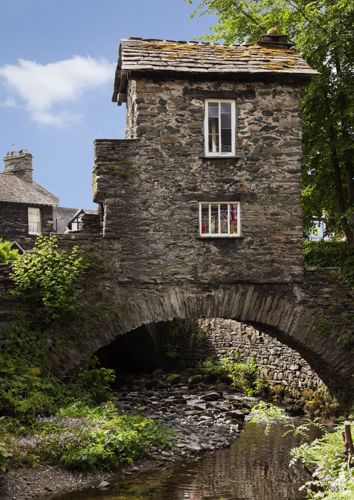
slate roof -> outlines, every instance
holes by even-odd
[[[253,45],[234,45],[230,46],[197,42],[188,42],[134,38],[121,40],[114,92],[112,100],[117,101],[118,94],[126,92],[124,88],[127,72],[175,72],[189,74],[205,74],[209,75],[222,74],[267,74],[314,75],[319,73],[312,69],[288,43],[259,42]],[[281,36],[277,38],[287,38]]]
[[[74,221],[74,219],[75,219],[81,215],[86,215],[84,214],[93,215],[97,215],[98,213],[97,209],[77,209],[73,216],[69,222],[70,223]]]
[[[53,212],[54,228],[58,234],[64,234],[70,221],[73,219],[78,210],[77,208],[59,207],[54,207]]]
[[[49,205],[56,206],[59,202],[59,198],[35,182],[27,182],[11,173],[0,173],[0,202],[6,202],[21,203],[37,205]]]

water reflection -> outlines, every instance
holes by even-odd
[[[307,475],[301,467],[289,469],[289,450],[297,444],[295,438],[291,436],[283,437],[284,427],[278,425],[272,426],[269,435],[264,435],[264,427],[258,424],[246,424],[245,429],[230,448],[205,454],[201,460],[194,462],[190,462],[176,469],[172,469],[143,474],[133,479],[127,479],[117,483],[109,492],[86,492],[81,494],[77,493],[60,497],[61,500],[71,500],[75,499],[88,500],[143,500],[147,499],[162,500],[199,500],[203,499],[216,500],[299,500],[305,498],[298,490],[299,486],[307,479]]]

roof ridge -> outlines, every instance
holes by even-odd
[[[152,42],[175,43],[183,44],[202,45],[215,46],[226,47],[232,47],[249,46],[254,44],[224,44],[216,42],[212,42],[195,40],[178,40],[164,39],[152,38],[134,37],[125,38],[121,39],[121,42],[132,41],[141,41]]]

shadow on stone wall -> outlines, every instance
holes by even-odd
[[[322,381],[308,364],[297,352],[264,333],[248,325],[231,320],[217,319],[210,320],[162,322],[141,327],[127,334],[118,336],[112,343],[102,348],[96,353],[102,364],[107,367],[114,368],[121,378],[128,373],[137,373],[150,372],[158,368],[169,370],[183,369],[189,367],[194,367],[207,357],[218,358],[225,356],[235,349],[239,353],[241,361],[245,361],[250,357],[254,358],[262,374],[273,384],[279,384],[289,388],[317,388]]]

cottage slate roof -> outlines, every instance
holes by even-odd
[[[64,234],[67,227],[70,222],[76,214],[78,210],[77,208],[62,207],[53,207],[53,212],[54,228],[58,234]]]
[[[317,74],[288,43],[259,43],[252,45],[234,45],[230,46],[200,42],[189,42],[135,38],[121,39],[114,92],[112,100],[116,101],[119,93],[123,93],[127,72],[175,72],[189,74],[205,74],[209,75],[232,74],[264,74],[313,75]]]
[[[6,202],[21,203],[37,205],[49,205],[56,206],[59,202],[59,198],[35,182],[27,182],[11,173],[0,173],[0,202]]]

